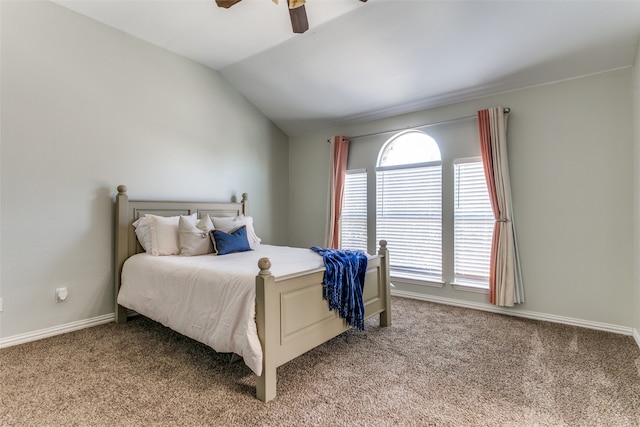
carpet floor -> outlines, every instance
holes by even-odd
[[[377,318],[367,321],[365,331],[351,330],[278,368],[277,398],[265,404],[255,398],[255,376],[241,361],[231,362],[229,355],[220,354],[143,317],[134,318],[125,325],[107,324],[0,350],[0,426],[488,426],[640,426],[640,350],[632,337],[558,324],[531,320],[395,297],[392,301],[393,325],[380,329]]]

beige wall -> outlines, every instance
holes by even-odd
[[[288,183],[288,138],[216,72],[51,3],[50,2],[1,2],[1,201],[1,266],[0,295],[4,303],[4,312],[0,313],[0,338],[25,333],[90,318],[113,312],[112,280],[113,220],[113,199],[117,184],[127,184],[132,198],[228,200],[248,191],[251,212],[255,217],[256,230],[266,243],[287,243]],[[53,292],[60,286],[69,287],[68,301],[56,304]]]
[[[1,2],[0,6],[1,78],[0,193],[0,295],[5,307],[0,316],[0,338],[112,313],[112,201],[116,184],[128,184],[132,198],[226,199],[248,191],[257,229],[266,242],[302,246],[318,245],[323,243],[329,137],[335,134],[358,135],[462,117],[493,104],[512,107],[509,123],[510,152],[516,216],[528,302],[517,309],[640,329],[640,236],[640,214],[632,212],[640,182],[640,68],[620,70],[372,122],[289,139],[285,135],[213,71],[47,2]],[[483,304],[484,295],[398,284],[403,290]],[[54,303],[54,289],[68,285],[71,295],[66,303]]]
[[[511,108],[508,136],[515,216],[525,285],[526,303],[514,309],[547,316],[631,328],[633,315],[633,181],[632,69],[624,69],[543,86],[535,87],[345,128],[338,128],[290,139],[290,158],[291,244],[305,246],[322,243],[326,196],[327,138],[335,134],[358,135],[392,129],[398,129],[472,115],[479,109],[499,105]],[[463,303],[484,304],[487,296],[452,289],[450,284],[441,289],[396,283],[397,289]],[[374,143],[371,150],[379,149]]]

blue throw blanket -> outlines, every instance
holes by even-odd
[[[367,255],[362,251],[341,250],[333,249],[325,249],[314,246],[310,249],[322,256],[326,270],[325,274],[323,295],[324,299],[328,301],[330,310],[334,310],[352,326],[356,327],[360,330],[364,330],[364,313],[363,290],[368,260]]]

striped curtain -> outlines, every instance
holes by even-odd
[[[482,157],[486,181],[495,220],[491,252],[489,286],[489,299],[491,303],[500,306],[511,306],[524,302],[524,290],[517,245],[513,214],[509,173],[506,136],[507,114],[502,107],[494,107],[477,112]]]
[[[335,136],[330,144],[330,168],[329,185],[327,223],[324,246],[327,248],[339,248],[340,238],[340,220],[342,212],[342,202],[343,198],[349,145],[349,138],[342,136]]]

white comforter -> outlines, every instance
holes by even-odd
[[[189,257],[177,256],[152,256],[145,253],[132,256],[124,263],[118,303],[158,322],[180,333],[212,347],[216,352],[233,352],[241,356],[249,368],[259,376],[262,370],[262,350],[257,334],[255,319],[255,278],[259,271],[257,263],[260,258],[268,257],[272,263],[271,272],[277,278],[283,278],[325,268],[322,257],[308,249],[274,246],[263,244],[248,252],[230,254],[222,256],[206,255]]]

